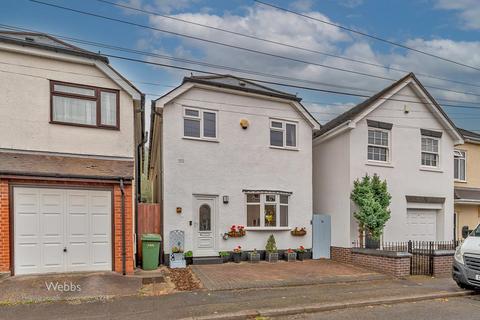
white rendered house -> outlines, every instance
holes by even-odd
[[[237,246],[241,246],[243,250],[264,249],[268,236],[274,234],[279,249],[296,248],[301,245],[311,249],[312,189],[312,132],[320,126],[300,103],[298,97],[231,76],[227,76],[186,77],[180,86],[152,103],[152,112],[149,173],[154,189],[154,201],[162,204],[164,245],[167,255],[170,247],[168,235],[171,230],[181,230],[185,232],[185,250],[192,250],[195,257],[218,256],[218,251],[230,251]],[[242,237],[225,237],[232,225],[245,227],[246,235]],[[290,231],[296,227],[307,229],[306,236],[293,236]]]
[[[385,226],[383,241],[429,240],[453,240],[454,206],[453,200],[454,188],[454,146],[464,142],[461,135],[448,117],[414,75],[411,73],[380,92],[324,125],[315,136],[313,144],[313,154],[314,212],[329,214],[332,220],[332,247],[349,248],[359,237],[358,225],[353,216],[356,209],[350,198],[354,180],[363,176],[377,174],[388,182],[388,189],[392,196],[390,208],[392,217]]]

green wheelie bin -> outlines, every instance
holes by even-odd
[[[141,238],[142,240],[142,264],[143,270],[154,270],[158,268],[159,262],[159,258],[160,244],[162,240],[161,235],[157,234],[143,234]]]

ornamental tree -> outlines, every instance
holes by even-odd
[[[369,233],[373,239],[378,240],[381,236],[386,222],[390,219],[391,213],[388,207],[390,206],[391,196],[387,189],[387,180],[381,181],[378,175],[374,174],[371,178],[367,173],[361,180],[356,178],[351,195],[351,199],[357,206],[358,210],[354,214],[355,219],[359,222],[360,240],[363,241],[363,235],[365,231]]]

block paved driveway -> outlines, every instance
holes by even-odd
[[[278,287],[343,282],[348,282],[387,279],[388,276],[358,267],[329,260],[307,260],[303,261],[290,262],[280,261],[276,263],[270,263],[266,262],[254,263],[245,262],[239,263],[229,263],[210,265],[192,265],[191,268],[206,289],[213,290],[221,290]]]

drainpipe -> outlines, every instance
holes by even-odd
[[[125,194],[124,183],[123,178],[120,178],[121,201],[121,206],[122,226],[122,271],[123,275],[126,275],[126,237],[125,233],[126,233],[125,212]]]
[[[138,203],[141,202],[141,167],[142,163],[141,158],[141,152],[144,145],[147,141],[147,136],[145,133],[144,123],[145,111],[145,95],[142,93],[141,98],[140,110],[135,111],[141,113],[141,129],[142,141],[137,145],[136,172],[136,190],[134,210],[135,237],[135,244],[139,243],[138,242]],[[135,250],[135,261],[138,265],[138,250]]]

